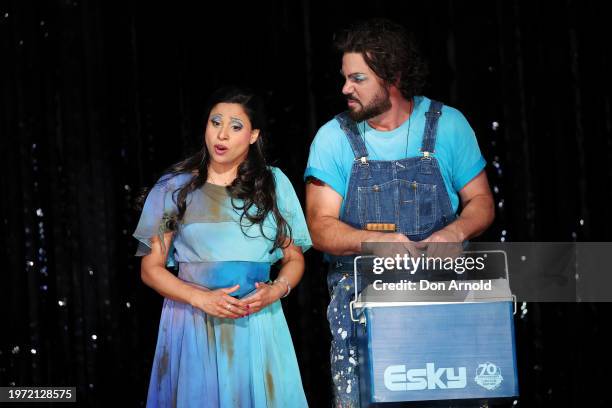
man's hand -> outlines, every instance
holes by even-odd
[[[372,255],[380,257],[394,257],[397,255],[407,254],[413,257],[420,256],[421,252],[417,246],[416,247],[417,242],[412,241],[402,233],[375,232],[371,232],[369,237],[363,242],[373,244],[366,247],[373,248]]]
[[[463,254],[462,235],[451,225],[448,226],[432,234],[431,236],[424,240],[416,243],[417,248],[426,251],[426,256],[432,258],[444,258],[448,257],[455,258]]]
[[[370,242],[391,243],[398,242],[402,243],[407,242],[411,242],[405,235],[400,233],[380,232],[372,232],[368,238],[363,242]]]
[[[426,243],[459,243],[464,241],[463,235],[452,223],[444,228],[435,232],[426,239],[419,242]]]

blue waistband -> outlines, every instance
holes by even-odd
[[[266,262],[226,261],[222,262],[206,262],[184,263],[179,263],[179,278],[205,287],[211,290],[230,287],[239,284],[241,287],[230,295],[240,298],[255,290],[255,282],[268,282],[270,271],[270,264]]]

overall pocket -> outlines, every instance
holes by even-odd
[[[400,232],[406,235],[415,235],[427,233],[432,230],[437,220],[437,186],[433,184],[425,184],[414,181],[396,179],[385,183],[364,187],[358,187],[358,209],[361,228],[365,228],[367,223],[391,223],[396,225],[396,232]]]
[[[400,184],[399,215],[400,232],[409,235],[415,235],[427,233],[433,229],[437,219],[437,186],[434,184],[425,184],[414,181],[401,180]]]
[[[362,229],[365,229],[366,224],[371,223],[385,223],[396,224],[396,230],[399,222],[398,213],[398,206],[400,186],[401,180],[392,180],[384,183],[365,187],[358,187],[358,205],[359,219]]]

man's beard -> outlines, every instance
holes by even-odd
[[[347,99],[354,100],[362,106],[361,110],[355,111],[349,108],[348,112],[349,116],[353,121],[358,122],[370,119],[388,111],[391,107],[391,103],[388,90],[384,87],[381,87],[381,91],[376,94],[373,99],[368,105],[364,106],[358,101],[348,96]]]

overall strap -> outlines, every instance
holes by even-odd
[[[435,149],[436,138],[438,121],[442,113],[443,103],[437,101],[431,100],[430,106],[428,112],[425,112],[426,120],[421,150],[424,158],[429,158],[434,153]]]
[[[352,149],[356,160],[358,160],[365,164],[367,163],[368,153],[364,141],[361,136],[357,127],[357,124],[349,117],[348,112],[343,112],[335,116],[335,118],[339,123],[341,128],[345,133]]]

